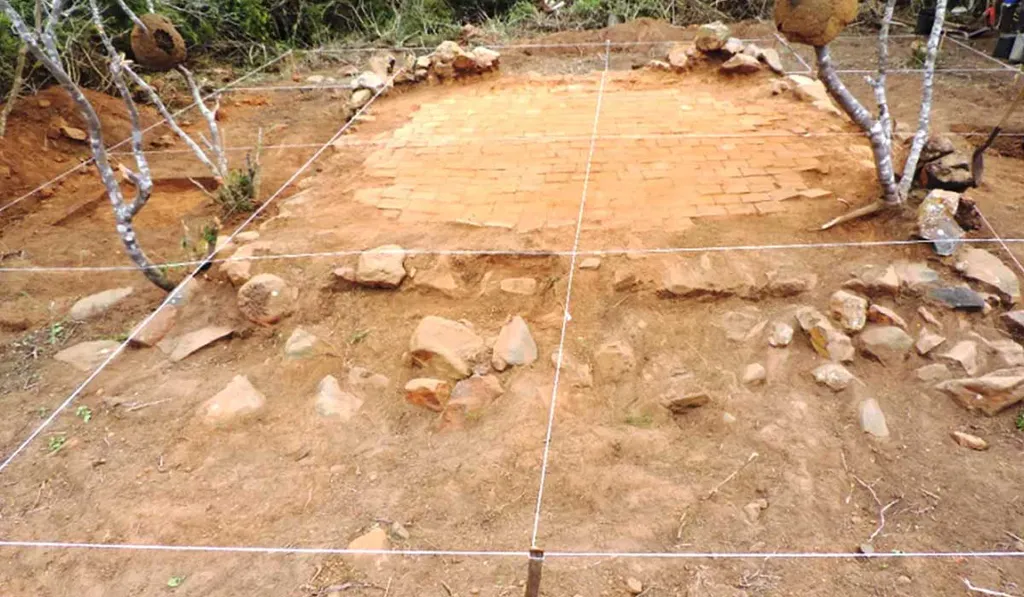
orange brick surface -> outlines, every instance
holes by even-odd
[[[693,225],[691,218],[758,215],[783,211],[794,203],[833,196],[831,191],[808,184],[807,173],[821,171],[823,157],[845,151],[853,158],[863,140],[796,136],[790,131],[837,123],[812,107],[792,101],[746,103],[729,99],[736,94],[707,82],[699,85],[632,85],[630,76],[610,76],[601,106],[596,137],[591,146],[598,96],[595,76],[581,77],[578,84],[555,79],[548,85],[532,84],[466,87],[463,94],[432,102],[426,99],[409,120],[389,135],[365,161],[366,177],[354,200],[398,213],[403,222],[453,221],[529,231],[546,227],[575,226],[586,179],[586,205],[583,222],[587,229],[628,227],[683,230]]]

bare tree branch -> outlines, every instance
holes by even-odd
[[[934,74],[938,53],[939,44],[943,31],[947,0],[936,0],[935,19],[927,44],[927,51],[924,69],[922,89],[922,101],[920,109],[918,125],[907,159],[899,186],[900,197],[904,198],[908,195],[911,188],[919,159],[928,135],[933,92]]]
[[[209,109],[202,98],[198,87],[190,71],[183,65],[179,65],[178,70],[185,78],[192,93],[194,101],[207,122],[211,138],[209,144],[211,150],[216,160],[222,177],[227,175],[228,165],[223,149],[224,145],[223,139],[216,122],[216,113],[219,108],[219,98],[215,98],[215,106],[213,110]]]
[[[98,33],[110,59],[109,69],[116,87],[128,112],[131,126],[131,144],[134,158],[138,169],[138,174],[128,171],[127,175],[136,188],[136,198],[128,207],[129,217],[134,217],[145,204],[151,195],[153,187],[152,176],[147,159],[144,154],[141,121],[137,108],[125,81],[122,68],[123,58],[114,47],[112,41],[106,32],[96,0],[89,0],[93,21]]]
[[[135,84],[143,90],[163,117],[167,125],[178,137],[184,141],[202,163],[213,172],[219,181],[225,180],[227,172],[219,169],[211,160],[191,136],[184,132],[160,97],[151,86],[147,83],[126,63],[121,66]]]
[[[147,34],[149,34],[149,29],[145,24],[131,9],[123,0],[116,0],[119,6],[126,14],[132,22]],[[151,10],[150,12],[155,12]]]
[[[847,115],[868,135],[876,165],[879,182],[882,187],[884,202],[895,205],[902,202],[896,186],[891,151],[891,142],[886,136],[882,122],[873,118],[870,113],[852,94],[841,81],[832,62],[828,46],[815,46],[818,65],[818,75],[831,96],[836,100]]]
[[[873,88],[878,108],[878,119],[882,124],[883,132],[891,144],[893,131],[890,112],[887,100],[886,88],[887,82],[887,72],[889,60],[889,36],[896,0],[887,0],[878,41],[878,74],[875,80],[868,79]]]

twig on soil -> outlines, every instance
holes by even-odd
[[[876,201],[874,202],[841,215],[831,220],[820,226],[819,230],[824,231],[842,223],[848,222],[886,209],[888,206],[884,201]]]
[[[145,408],[163,403],[170,401],[170,399],[162,399],[160,400],[134,405],[128,408],[126,408],[126,412],[134,412]]]
[[[858,484],[867,489],[876,504],[879,508],[879,525],[867,540],[870,544],[883,530],[886,523],[885,514],[888,509],[900,502],[901,498],[896,499],[887,504],[883,505],[872,485],[866,483],[856,475],[852,475]]]
[[[393,577],[389,577],[388,582],[385,588],[385,592],[383,597],[388,597],[388,596],[390,592],[390,587],[392,583]]]
[[[455,594],[448,584],[444,581],[440,581],[440,583],[444,589],[445,589],[449,596],[450,597],[455,597]]]
[[[939,501],[940,497],[936,494],[922,488],[921,487],[920,491],[927,496],[932,498],[937,501]]]
[[[327,586],[320,589],[316,592],[317,597],[335,592],[339,592],[355,588],[369,588],[381,590],[385,588],[372,584],[348,581],[340,584]]]
[[[968,590],[974,592],[997,597],[1018,597],[1014,595],[1006,593],[983,588],[973,585],[969,579],[963,578],[963,582]]]
[[[743,470],[748,465],[756,459],[760,455],[756,452],[752,452],[746,461],[738,468],[734,471],[725,479],[713,488],[704,498],[704,500],[709,499],[718,493],[721,488],[729,482]]]

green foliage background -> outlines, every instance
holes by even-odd
[[[312,47],[328,43],[406,45],[430,45],[457,35],[462,23],[473,22],[502,34],[516,35],[538,30],[603,27],[610,12],[625,20],[641,17],[672,19],[680,24],[724,16],[739,19],[752,17],[767,4],[743,0],[570,0],[557,16],[542,14],[531,0],[156,0],[156,9],[173,20],[189,45],[191,57],[248,64],[263,62],[287,47]],[[86,0],[67,0],[78,8],[63,22],[58,40],[69,68],[83,86],[104,87],[103,59],[98,54],[93,32],[85,16],[88,6]],[[11,82],[19,44],[6,21],[0,16],[0,92],[5,98]],[[113,0],[100,0],[105,9],[109,31],[118,34],[115,42],[126,46],[131,23]],[[12,0],[13,4],[30,24],[35,0]],[[126,0],[137,13],[147,12],[145,0]],[[36,68],[29,79],[37,85],[45,82],[45,74]]]

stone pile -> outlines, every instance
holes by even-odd
[[[715,60],[720,62],[720,72],[734,74],[749,74],[759,72],[765,67],[780,75],[785,73],[778,51],[768,48],[761,48],[754,44],[745,44],[740,40],[732,36],[728,26],[718,21],[700,26],[692,45],[677,43],[669,51],[664,61],[654,61],[648,64],[649,69],[684,71],[696,63],[705,60]]]

